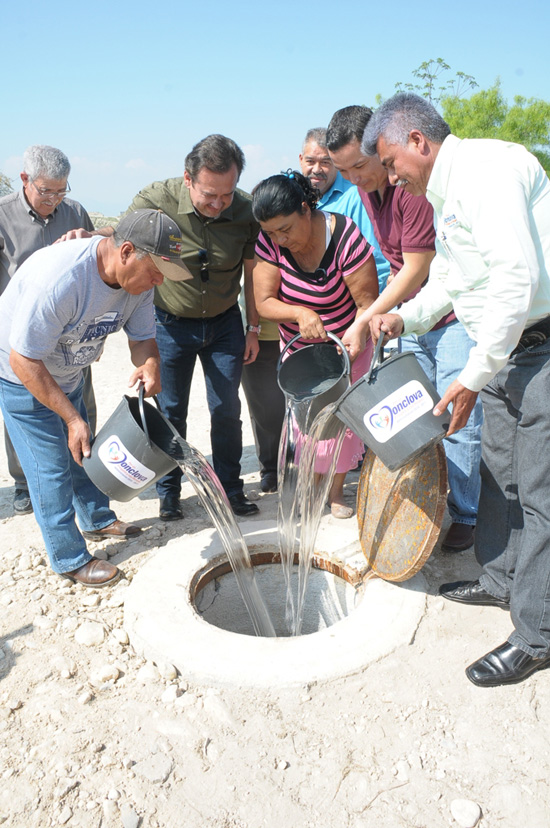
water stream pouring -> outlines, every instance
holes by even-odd
[[[90,458],[83,458],[84,468],[95,485],[112,499],[127,502],[179,464],[193,486],[203,506],[210,516],[219,533],[236,578],[241,596],[250,615],[256,634],[260,636],[275,636],[275,631],[264,602],[257,585],[247,546],[235,521],[229,502],[217,475],[200,452],[186,442],[159,410],[144,400],[144,389],[142,384],[137,399],[126,396],[93,440]]]
[[[331,404],[340,397],[349,386],[351,368],[348,354],[339,339],[328,331],[329,337],[339,346],[340,352],[332,344],[323,342],[307,345],[284,357],[301,335],[294,336],[282,350],[278,364],[278,383],[285,396],[287,408],[279,448],[278,473],[279,485],[278,522],[281,562],[287,589],[286,619],[287,627],[292,635],[300,635],[307,582],[313,557],[315,539],[334,473],[346,427],[331,413]],[[296,555],[299,563],[297,593],[294,599],[291,577]],[[325,458],[320,472],[318,450],[330,440],[331,453]],[[301,517],[300,535],[297,527]]]

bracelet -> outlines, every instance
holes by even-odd
[[[258,336],[261,332],[261,326],[260,324],[256,325],[253,325],[247,324],[246,329],[247,332],[253,332],[258,334]]]

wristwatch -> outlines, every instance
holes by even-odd
[[[253,332],[258,334],[258,336],[261,332],[261,326],[260,324],[256,325],[253,325],[247,324],[246,329],[247,332]]]

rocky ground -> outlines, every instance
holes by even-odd
[[[550,673],[542,672],[516,687],[478,690],[465,678],[464,667],[508,637],[509,615],[501,609],[460,607],[437,596],[438,583],[478,574],[472,551],[447,557],[437,549],[423,569],[428,585],[424,614],[408,643],[355,675],[297,687],[272,687],[269,691],[191,683],[169,666],[145,662],[135,654],[124,628],[124,594],[135,573],[171,539],[210,525],[189,484],[184,487],[185,522],[159,523],[154,492],[116,508],[120,518],[137,522],[144,530],[137,541],[93,544],[93,553],[111,557],[125,572],[127,578],[109,590],[86,590],[52,574],[33,515],[14,517],[11,506],[13,493],[4,455],[0,456],[0,824],[13,828],[57,826],[108,828],[426,828],[477,825],[486,828],[549,828],[550,800],[548,788]],[[130,371],[124,337],[112,337],[103,359],[93,370],[101,422],[117,405]],[[262,520],[276,517],[276,495],[260,495],[247,409],[243,466],[247,492],[259,500]],[[200,378],[196,379],[188,440],[208,455],[207,417]],[[347,490],[352,499],[358,476],[351,474]]]

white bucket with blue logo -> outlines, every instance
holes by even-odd
[[[177,461],[158,446],[169,449],[173,442],[175,432],[172,426],[160,411],[143,400],[143,385],[137,398],[125,397],[93,440],[90,458],[83,458],[83,467],[94,484],[111,499],[119,501],[129,501],[177,466]]]
[[[408,352],[392,355],[384,361],[381,357],[382,351],[382,336],[378,341],[369,372],[359,379],[344,393],[336,404],[335,414],[353,431],[357,434],[391,471],[398,469],[418,456],[429,447],[437,443],[445,437],[450,421],[450,415],[447,410],[437,417],[431,412],[440,398],[413,353]]]

